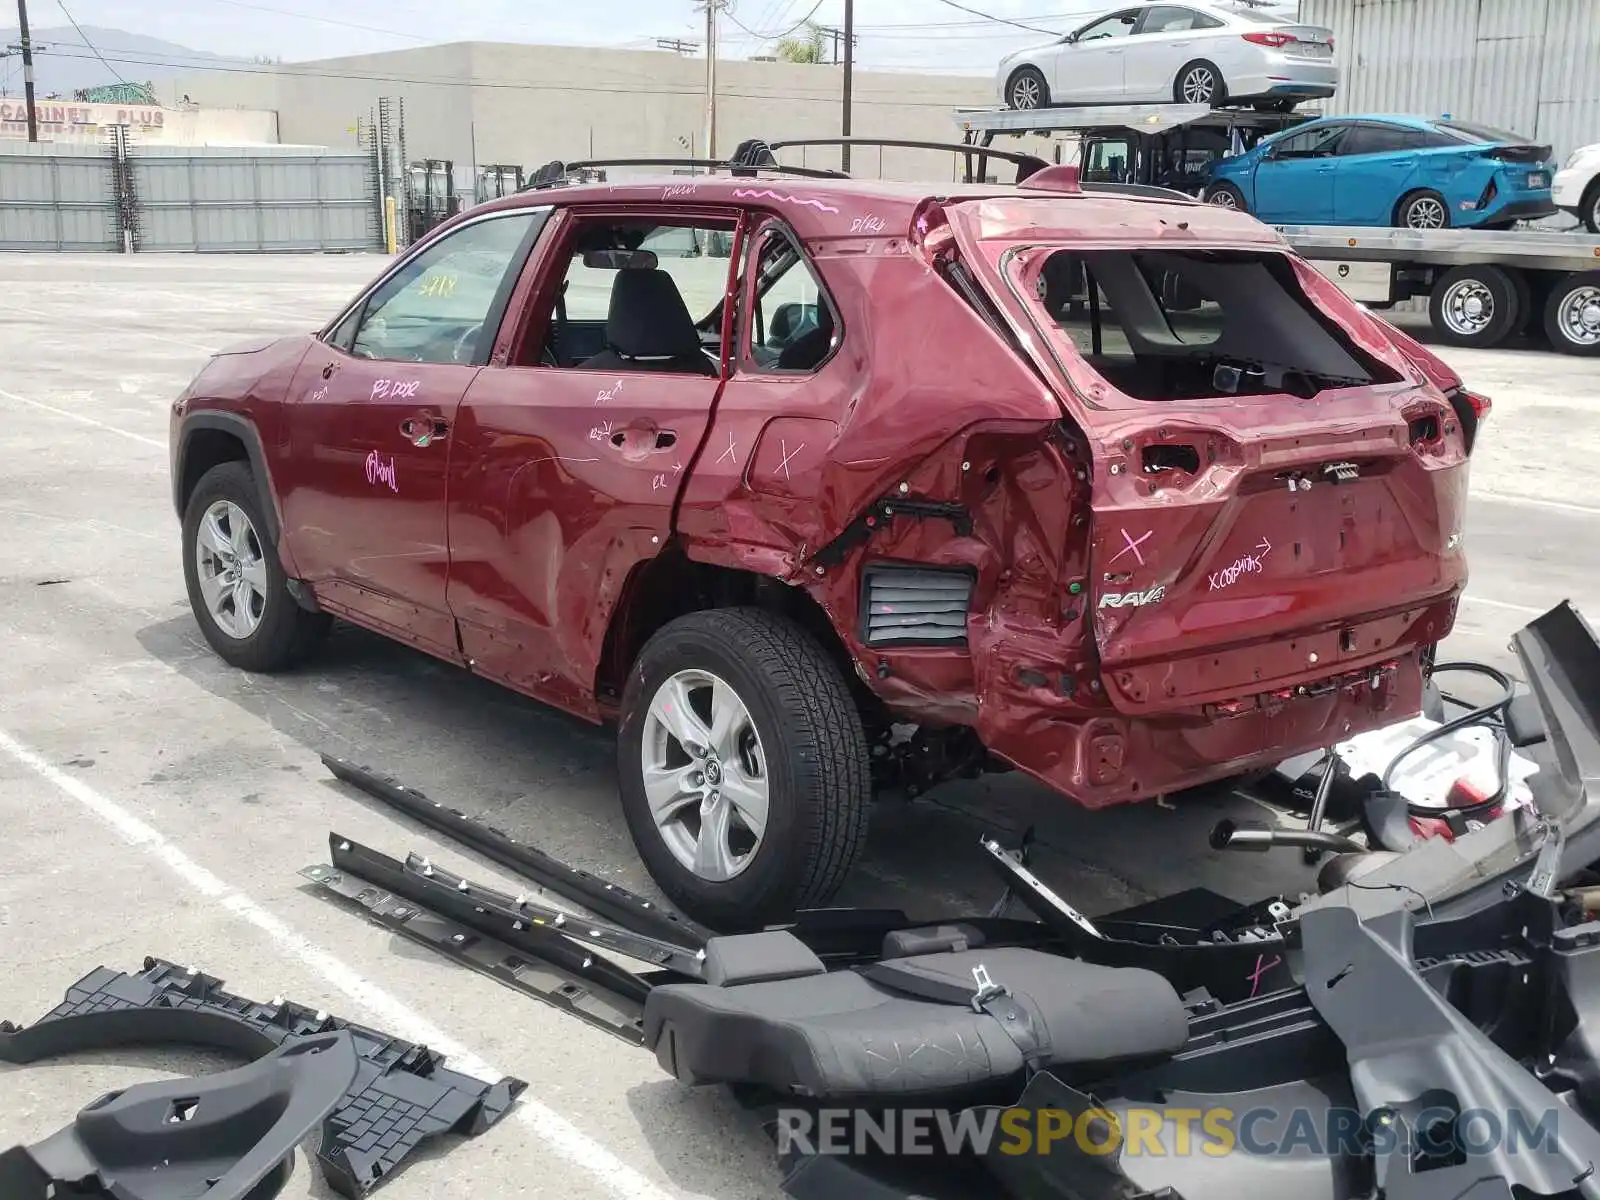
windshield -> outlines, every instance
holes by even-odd
[[[1520,143],[1528,140],[1521,135],[1492,126],[1458,121],[1440,121],[1435,123],[1438,129],[1453,135],[1466,142],[1501,142]]]

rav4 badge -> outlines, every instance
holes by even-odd
[[[1133,591],[1122,593],[1103,593],[1098,606],[1101,609],[1110,608],[1139,607],[1157,603],[1164,598],[1165,586],[1159,586],[1145,591]]]

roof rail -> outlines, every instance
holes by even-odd
[[[690,158],[625,158],[581,160],[569,162],[554,160],[535,170],[523,190],[538,190],[591,180],[597,173],[602,180],[607,169],[625,167],[696,169],[707,173],[723,171],[736,175],[755,175],[759,170],[822,179],[836,179],[849,178],[843,172],[814,168],[792,167],[779,164],[768,155],[768,162],[740,162],[739,157],[751,143],[745,143],[736,151],[734,159],[728,161]]]
[[[967,156],[967,171],[970,178],[972,171],[972,156],[978,156],[981,161],[991,158],[1009,162],[1018,167],[1016,182],[1020,183],[1052,164],[1035,155],[1012,151],[997,150],[969,143],[853,136],[796,138],[768,141],[753,139],[741,144],[734,157],[746,160],[748,165],[776,162],[775,151],[793,147],[836,146],[921,149],[962,153]]]

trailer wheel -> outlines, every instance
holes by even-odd
[[[1544,327],[1553,347],[1560,352],[1583,356],[1600,356],[1600,272],[1576,273],[1560,281],[1552,288],[1544,312]]]
[[[1512,276],[1501,268],[1489,265],[1455,267],[1437,280],[1430,297],[1430,317],[1433,327],[1442,339],[1452,345],[1483,348],[1498,344],[1518,327],[1521,315],[1521,296]]]

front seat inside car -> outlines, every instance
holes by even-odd
[[[613,282],[605,331],[606,349],[579,364],[582,369],[673,372],[716,376],[718,368],[703,351],[700,336],[672,276],[661,269],[619,269]]]

